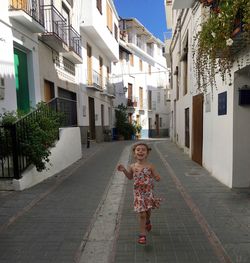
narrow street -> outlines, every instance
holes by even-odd
[[[154,210],[152,216],[153,229],[148,235],[148,241],[146,245],[140,245],[136,243],[138,232],[138,222],[137,217],[133,210],[132,182],[125,179],[123,175],[115,170],[118,162],[125,164],[131,159],[130,152],[130,146],[134,141],[124,141],[94,144],[89,149],[83,148],[83,158],[56,176],[36,186],[21,192],[0,192],[0,263],[8,263],[50,263],[74,263],[135,262],[204,263],[250,263],[250,193],[246,190],[231,190],[217,181],[204,169],[192,161],[178,148],[168,140],[148,140],[152,148],[149,159],[154,163],[162,178],[160,182],[155,184],[155,191],[163,200],[160,209]]]

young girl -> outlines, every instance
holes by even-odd
[[[153,208],[159,207],[159,198],[154,197],[153,192],[153,179],[160,181],[160,175],[156,171],[153,165],[146,160],[151,149],[147,144],[141,142],[134,145],[133,147],[133,151],[136,162],[130,165],[127,170],[122,164],[118,165],[117,169],[125,174],[125,175],[129,180],[134,179],[134,210],[139,213],[140,233],[138,241],[139,244],[146,244],[146,231],[150,231],[152,227],[150,222],[151,210]]]

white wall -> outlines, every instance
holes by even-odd
[[[82,157],[81,141],[80,134],[80,130],[77,126],[77,128],[68,128],[60,129],[60,140],[56,143],[55,147],[51,149],[51,154],[49,157],[50,163],[54,165],[46,164],[46,170],[41,172],[37,172],[36,168],[31,166],[22,174],[22,178],[18,180],[13,181],[14,190],[23,190],[27,188],[31,187],[37,184],[58,173],[72,164],[78,160]]]
[[[250,149],[250,123],[249,119],[250,115],[250,105],[239,105],[238,102],[239,93],[238,89],[244,85],[249,85],[250,81],[249,74],[250,70],[250,66],[244,68],[243,73],[241,70],[235,73],[234,94],[234,113],[233,120],[234,124],[233,137],[233,181],[233,187],[250,187],[250,175],[249,177],[250,165],[249,157]]]

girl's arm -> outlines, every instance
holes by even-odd
[[[130,167],[129,165],[127,170],[124,166],[125,165],[119,164],[117,168],[117,170],[124,173],[126,177],[130,180],[133,178],[133,171],[131,165]]]
[[[160,179],[161,179],[159,174],[156,170],[154,166],[155,165],[151,165],[151,169],[153,177],[156,181],[160,181]]]

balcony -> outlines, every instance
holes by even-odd
[[[69,52],[68,41],[68,35],[67,24],[65,19],[56,8],[52,5],[47,5],[43,6],[44,13],[45,33],[43,33],[42,37],[43,41],[51,47],[58,52]]]
[[[107,26],[107,20],[106,11],[101,13],[98,9],[96,5],[96,1],[82,0],[82,5],[86,7],[82,11],[82,20],[85,21],[80,24],[81,31],[88,35],[94,42],[95,44],[100,50],[109,60],[114,61],[119,61],[119,46],[118,42],[115,38],[115,30],[113,27],[113,32],[110,31]],[[115,16],[113,16],[113,23],[117,22],[116,21]],[[118,20],[117,23],[118,25]]]
[[[68,37],[67,43],[69,47],[69,51],[64,53],[63,52],[63,56],[75,64],[80,64],[83,62],[81,52],[81,37],[72,26],[67,26],[66,29],[67,29]]]
[[[93,89],[97,90],[98,91],[103,91],[103,84],[102,75],[95,71],[95,70],[91,70],[93,71],[88,72],[88,82],[87,87]]]
[[[33,33],[42,33],[45,31],[44,24],[44,17],[43,10],[41,5],[40,0],[10,0],[9,3],[9,14],[10,18],[23,25],[27,28]]]
[[[137,102],[136,98],[128,98],[127,101],[127,107],[129,108],[133,108],[137,107]]]
[[[182,9],[191,8],[196,1],[197,0],[188,0],[182,1],[184,0],[173,0],[172,3],[173,9]]]

